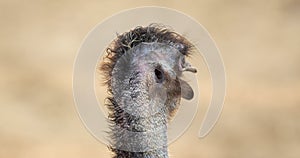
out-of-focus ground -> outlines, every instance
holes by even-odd
[[[97,23],[121,10],[144,5],[156,5],[170,7],[185,12],[196,19],[207,28],[220,48],[226,68],[227,76],[227,95],[224,109],[218,124],[208,137],[201,139],[197,138],[198,130],[206,109],[209,96],[205,94],[198,113],[187,133],[170,146],[171,157],[178,158],[188,157],[227,158],[300,158],[300,152],[300,19],[300,0],[264,0],[260,1],[246,0],[235,1],[231,0],[189,1],[163,0],[142,1],[138,0],[110,1],[32,1],[0,0],[0,7],[0,110],[0,158],[60,158],[99,157],[109,158],[110,154],[104,145],[95,140],[85,129],[76,112],[72,96],[72,69],[77,50],[85,36]]]

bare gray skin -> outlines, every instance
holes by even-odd
[[[184,71],[189,71],[195,73],[196,69],[192,68],[190,64],[186,62],[184,55],[177,50],[183,46],[179,45],[171,46],[163,43],[155,42],[148,43],[144,42],[130,49],[123,55],[118,60],[112,71],[111,85],[113,96],[114,104],[118,106],[118,110],[122,112],[122,120],[112,126],[112,134],[111,132],[113,152],[117,153],[115,157],[154,158],[168,158],[167,143],[167,124],[170,117],[174,115],[179,106],[181,97],[189,100],[193,98],[194,93],[191,87],[188,83],[180,79]]]

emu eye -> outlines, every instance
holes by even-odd
[[[162,70],[156,68],[154,71],[156,78],[156,82],[158,83],[162,83],[164,80],[164,75],[162,71]]]

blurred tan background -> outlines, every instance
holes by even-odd
[[[170,7],[186,13],[195,18],[206,27],[218,45],[223,57],[227,73],[227,95],[223,112],[215,129],[205,139],[198,139],[197,135],[200,124],[207,106],[201,106],[195,120],[187,133],[170,146],[170,154],[175,158],[189,157],[196,158],[300,158],[300,15],[300,0],[242,0],[236,1],[232,0],[186,1],[167,0],[161,1],[156,0],[148,1],[143,0],[79,1],[64,0],[60,1],[30,0],[26,1],[0,0],[0,7],[0,109],[0,158],[64,158],[68,157],[77,158],[94,157],[109,158],[110,154],[104,145],[95,140],[85,129],[76,112],[72,96],[72,69],[77,50],[85,36],[95,25],[104,19],[121,10],[144,5],[154,5]]]

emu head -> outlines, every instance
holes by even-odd
[[[181,79],[184,71],[197,72],[185,59],[189,52],[191,45],[188,41],[178,34],[162,28],[149,26],[150,27],[141,27],[131,31],[126,34],[119,36],[117,41],[115,41],[113,49],[109,49],[110,55],[110,62],[115,62],[112,64],[107,62],[106,64],[102,65],[102,70],[106,70],[109,75],[107,82],[114,99],[120,108],[131,115],[141,117],[146,117],[154,114],[158,112],[165,112],[169,117],[174,114],[180,103],[180,99],[183,98],[189,100],[193,98],[194,94],[193,90],[187,82]],[[118,53],[117,50],[122,51],[122,53]]]

